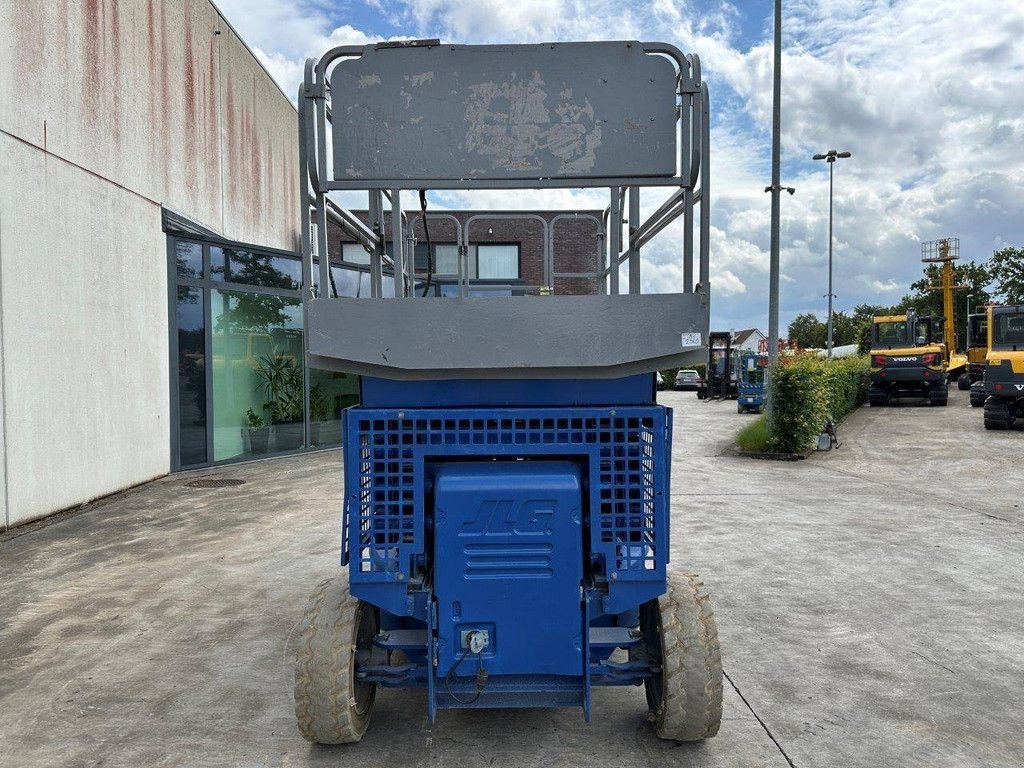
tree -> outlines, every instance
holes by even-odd
[[[1008,246],[994,253],[990,263],[991,276],[995,284],[994,292],[1002,302],[1009,304],[1024,304],[1024,248]]]
[[[853,340],[849,343],[857,343],[860,353],[867,353],[871,347],[871,335],[872,321],[875,316],[883,316],[897,313],[895,308],[881,305],[861,304],[854,307],[852,320],[854,328]]]
[[[833,346],[842,346],[855,343],[855,332],[856,330],[854,318],[841,311],[833,311]]]
[[[827,330],[826,325],[819,320],[813,313],[803,313],[796,316],[790,324],[788,330],[788,336],[791,341],[796,342],[800,348],[823,348],[826,344]]]

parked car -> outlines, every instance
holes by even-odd
[[[688,369],[682,369],[677,373],[674,385],[674,390],[687,391],[693,391],[697,390],[702,380],[696,370]]]

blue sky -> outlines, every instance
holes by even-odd
[[[810,161],[811,155],[834,147],[854,154],[836,167],[835,289],[838,309],[897,301],[920,274],[920,241],[959,236],[964,260],[981,259],[1007,244],[1024,246],[1024,51],[1024,3],[1015,0],[784,0],[783,183],[798,188],[795,197],[783,196],[781,327],[800,311],[825,312],[828,182],[826,165]],[[700,55],[712,95],[712,315],[715,328],[766,327],[770,197],[762,192],[770,177],[771,56],[771,1],[700,0],[217,0],[218,5],[289,94],[296,92],[303,60],[337,43],[360,44],[396,37],[437,37],[448,42],[470,43],[605,39],[664,40]],[[675,291],[680,279],[679,228],[669,228],[646,248],[643,259],[645,291]],[[522,194],[434,195],[434,206],[523,208]],[[560,191],[529,196],[530,206],[597,208],[605,205],[602,192]]]

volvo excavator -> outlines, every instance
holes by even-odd
[[[966,349],[967,363],[966,369],[958,378],[958,389],[963,391],[971,389],[972,385],[982,380],[988,348],[987,329],[987,313],[975,313],[968,316]]]
[[[906,314],[873,317],[872,346],[870,353],[870,386],[868,396],[869,405],[873,407],[887,406],[893,398],[912,397],[925,397],[931,405],[946,406],[948,398],[948,375],[949,357],[946,345],[942,340],[945,323],[942,318],[920,317],[911,309]]]
[[[1024,305],[1011,306],[993,306],[988,308],[988,348],[984,378],[984,386],[987,397],[984,403],[984,427],[990,430],[1003,430],[1011,428],[1018,418],[1024,417]]]

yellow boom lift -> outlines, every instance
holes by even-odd
[[[954,273],[953,262],[959,258],[959,238],[944,238],[938,240],[922,243],[922,262],[941,264],[941,281],[939,285],[930,286],[930,290],[941,290],[943,295],[944,342],[948,351],[948,360],[947,373],[950,380],[954,380],[967,370],[968,355],[957,353],[957,331],[954,313],[954,291],[966,286],[954,286]]]

